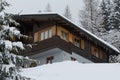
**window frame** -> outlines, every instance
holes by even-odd
[[[63,31],[61,31],[61,35],[62,39],[67,41],[67,36],[68,38],[67,32]]]
[[[81,47],[81,40],[80,39],[74,38],[73,40],[73,44],[77,47]]]
[[[91,55],[94,56],[99,59],[103,59],[103,51],[96,46],[93,46],[92,44],[91,49]]]
[[[54,35],[52,34],[53,32],[52,28],[45,30],[41,32],[40,33],[39,37],[40,35],[40,41],[48,39],[52,37]]]

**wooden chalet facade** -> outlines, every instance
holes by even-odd
[[[27,49],[26,51],[22,51],[21,54],[21,55],[28,56],[32,58],[40,60],[42,64],[56,62],[58,62],[66,60],[73,60],[73,61],[77,60],[80,62],[85,62],[83,63],[89,62],[104,63],[108,63],[109,61],[109,56],[111,55],[115,55],[119,54],[119,51],[115,48],[97,37],[86,30],[78,26],[71,21],[60,15],[56,13],[53,13],[49,14],[31,14],[25,15],[15,16],[16,21],[20,23],[20,31],[24,34],[32,37],[32,40],[26,41],[23,42],[34,44],[32,49]]]

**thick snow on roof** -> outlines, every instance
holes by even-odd
[[[35,15],[40,15],[47,14],[45,15],[50,14],[56,14],[60,16],[65,19],[79,28],[93,37],[105,44],[109,47],[116,51],[116,52],[120,53],[120,52],[117,48],[105,41],[95,35],[89,31],[82,27],[81,28],[82,24],[80,24],[80,26],[76,24],[76,23],[65,17],[59,13],[53,12],[46,12],[42,13],[42,12],[38,14],[32,14]],[[21,14],[24,15],[33,15],[31,14]]]
[[[120,65],[119,63],[113,64],[85,64],[72,61],[64,61],[66,62],[62,62],[50,64],[40,66],[32,68],[28,68],[24,69],[21,70],[20,75],[30,78],[32,78],[34,80],[119,80],[120,78],[119,74],[120,72]]]

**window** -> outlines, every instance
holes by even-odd
[[[98,59],[99,55],[98,57],[98,52],[97,48],[94,48],[94,57],[95,55]]]
[[[41,40],[44,40],[52,37],[52,29],[49,29],[49,30],[42,32],[41,31],[40,37],[41,35]]]
[[[76,58],[72,57],[71,56],[71,61],[76,61]]]
[[[91,50],[92,55],[100,59],[104,58],[103,57],[102,50],[98,48],[97,49],[94,45],[93,47],[92,45]]]
[[[52,29],[50,29],[48,33],[49,34],[49,38],[53,37],[52,36]]]
[[[75,46],[79,47],[84,50],[85,48],[85,44],[83,39],[74,38],[73,43]]]
[[[61,31],[61,35],[64,40],[67,40],[67,33],[66,33],[63,31]]]
[[[73,42],[75,46],[80,47],[80,40],[76,39],[74,39],[74,42]]]
[[[46,31],[44,32],[45,38],[43,39],[48,39],[49,35],[48,36],[48,31]]]
[[[41,40],[44,40],[44,32],[42,32],[41,35]]]
[[[47,57],[46,60],[46,64],[50,63],[51,64],[52,64],[54,57],[55,56],[49,56],[51,57]]]

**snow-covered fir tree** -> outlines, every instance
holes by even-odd
[[[120,55],[116,56],[118,55],[113,55],[115,56],[110,56],[109,61],[111,63],[120,63]]]
[[[67,5],[65,9],[64,16],[69,19],[72,20],[72,17],[69,6]]]
[[[120,28],[118,27],[119,25],[119,23],[117,23],[117,18],[118,20],[119,21],[118,17],[119,19],[119,11],[117,11],[117,8],[119,10],[118,6],[116,5],[120,4],[115,2],[119,1],[120,2],[119,0],[102,0],[101,4],[100,8],[101,6],[101,13],[100,11],[102,19],[101,18],[102,25],[101,23],[102,28],[106,29],[103,31],[105,32],[99,31],[101,32],[98,32],[97,36],[98,36],[107,42],[111,44],[120,50],[120,34],[119,36],[120,32],[118,29]],[[109,61],[113,63],[120,62],[120,56],[114,55],[116,56],[110,56]],[[115,9],[116,8],[116,11]]]
[[[84,28],[88,30],[93,33],[95,33],[99,28],[99,22],[100,24],[99,20],[100,22],[99,11],[99,3],[98,5],[99,1],[100,0],[83,0],[84,2],[84,7],[81,11],[80,9],[79,17],[80,19],[80,24],[82,24]]]
[[[102,21],[101,26],[107,30],[111,29],[109,28],[110,24],[110,20],[111,10],[112,6],[110,5],[112,5],[110,0],[102,0],[101,4],[100,8],[101,6],[101,12],[100,13],[102,17],[101,21],[101,23]]]
[[[120,29],[120,0],[111,0],[113,1],[113,5],[112,6],[110,18],[111,18],[110,21],[111,25],[109,26],[111,30],[112,29]]]
[[[26,80],[28,79],[21,76],[18,74],[19,68],[24,66],[25,67],[30,66],[31,62],[32,63],[36,61],[31,60],[26,57],[18,56],[14,54],[18,53],[19,49],[24,49],[24,45],[21,41],[17,40],[16,42],[15,38],[21,39],[19,38],[24,37],[28,37],[26,36],[21,34],[19,30],[15,27],[13,27],[18,25],[18,23],[16,23],[11,17],[14,15],[10,14],[9,14],[5,12],[5,8],[9,6],[9,4],[4,0],[0,0],[0,80]]]
[[[102,0],[99,7],[98,2],[97,0],[84,0],[84,2],[85,6],[84,6],[83,10],[80,10],[79,19],[80,17],[80,24],[82,24],[82,26],[88,30],[93,33],[107,42],[111,44],[120,50],[120,34],[119,36],[120,32],[119,27],[117,28],[111,25],[116,24],[118,26],[119,26],[117,22],[114,21],[117,21],[113,19],[115,18],[118,19],[119,17],[119,12],[120,11],[119,9],[119,6],[116,5],[118,5],[120,1],[118,0]],[[110,62],[120,62],[120,56],[110,56]],[[117,9],[119,10],[119,11],[118,11],[116,13],[115,8]],[[93,2],[90,1],[95,1]],[[119,1],[118,3],[116,2]],[[113,16],[118,16],[116,17]]]

